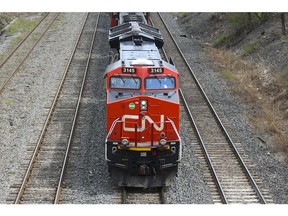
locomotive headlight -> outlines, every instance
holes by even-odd
[[[164,146],[167,142],[165,139],[161,139],[160,141],[160,145]]]
[[[140,103],[140,110],[143,111],[147,111],[148,104],[147,100],[141,100]]]
[[[129,144],[129,143],[128,139],[123,139],[121,143],[125,146]]]

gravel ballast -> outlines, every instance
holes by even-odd
[[[62,13],[41,41],[35,48],[31,55],[19,70],[6,88],[1,94],[0,107],[1,116],[0,127],[1,134],[0,147],[1,156],[0,157],[0,195],[1,193],[0,202],[5,203],[11,186],[17,178],[22,178],[19,174],[20,166],[32,156],[26,154],[28,146],[35,146],[48,111],[63,74],[77,36],[84,19],[84,13]]]
[[[85,13],[62,13],[57,22],[35,49],[30,57],[1,95],[0,106],[1,117],[0,126],[1,137],[0,142],[0,195],[0,203],[5,203],[11,187],[17,178],[21,178],[19,171],[24,159],[28,161],[27,148],[36,144],[50,105],[63,73],[77,36],[85,17]],[[80,111],[79,123],[75,132],[75,136],[72,146],[78,150],[70,156],[70,161],[75,161],[67,166],[68,170],[64,180],[63,197],[63,203],[87,203],[100,204],[120,203],[119,193],[108,173],[107,165],[104,159],[105,127],[105,96],[103,74],[108,63],[108,31],[110,22],[108,14],[103,14],[100,19],[105,19],[100,26],[101,30],[95,45],[88,74],[88,81],[84,91],[84,96]],[[253,161],[258,175],[270,191],[275,203],[288,203],[288,169],[285,163],[269,152],[268,144],[263,143],[256,137],[260,136],[249,124],[247,116],[252,105],[243,104],[239,102],[240,98],[230,93],[229,87],[213,69],[209,67],[209,58],[200,44],[192,38],[179,36],[186,33],[170,13],[163,13],[162,15],[168,25],[180,47],[218,113],[229,126],[233,132],[233,138],[242,144],[249,156]],[[213,203],[209,189],[205,182],[199,160],[195,155],[195,149],[192,129],[188,129],[189,122],[183,108],[181,114],[181,134],[184,147],[183,152],[183,159],[179,166],[179,175],[167,191],[167,197],[168,203],[179,204],[208,204]]]

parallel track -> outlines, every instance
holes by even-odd
[[[213,196],[214,202],[231,203],[267,203],[266,199],[273,202],[267,190],[264,195],[245,164],[235,144],[230,137],[203,89],[176,42],[160,14],[153,14],[154,18],[154,22],[158,20],[156,28],[159,28],[166,41],[165,44],[169,43],[169,49],[173,56],[177,67],[182,77],[185,82],[181,83],[184,93],[180,90],[180,94],[185,107],[188,113],[192,124],[197,134],[198,138],[206,163],[209,168],[210,173],[206,179],[211,191],[215,191],[215,186],[217,190],[217,194]],[[192,89],[193,95],[184,94],[186,89],[188,93],[188,89]],[[259,179],[256,180],[261,184]]]
[[[47,13],[37,24],[21,41],[8,55],[0,64],[0,92],[1,94],[23,64],[28,58],[36,46],[42,39],[46,34],[59,15],[61,13]]]
[[[18,193],[12,192],[8,201],[12,201],[14,196],[16,195],[14,203],[58,203],[61,199],[61,193],[62,181],[65,171],[71,141],[73,137],[74,130],[76,123],[84,86],[86,81],[86,76],[98,23],[99,13],[96,18],[93,14],[87,14],[84,22],[66,68],[43,128],[33,152],[32,156],[22,182],[20,186],[14,185],[14,192],[16,189]]]

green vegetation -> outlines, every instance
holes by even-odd
[[[214,47],[218,47],[226,43],[229,43],[234,36],[234,34],[227,33],[222,35],[214,41],[213,45]]]
[[[248,15],[250,13],[227,13],[226,16],[226,18],[228,22],[229,27],[234,31],[237,31],[246,27],[249,25],[249,18]],[[254,20],[255,18],[256,17],[251,15],[251,20],[250,22],[253,22],[252,19]]]
[[[226,32],[213,42],[214,47],[218,47],[222,45],[230,45],[238,41],[240,37],[244,38],[243,37],[250,32],[259,25],[265,21],[269,18],[269,14],[267,13],[250,13],[246,12],[248,13],[226,13],[224,18],[227,23],[229,28],[226,31]],[[253,52],[257,49],[260,48],[260,44],[254,43],[256,44],[246,45],[246,50],[244,50],[248,53]]]
[[[246,54],[251,54],[257,51],[261,48],[261,46],[259,42],[254,42],[250,43],[244,43],[243,48],[245,52],[244,56]]]
[[[233,82],[238,80],[237,76],[232,72],[229,70],[222,70],[220,73],[222,77],[229,81],[232,81]]]
[[[187,12],[182,12],[180,13],[179,14],[180,18],[185,18],[189,15],[188,14]]]
[[[9,24],[14,18],[14,16],[12,14],[8,13],[0,13],[0,30],[4,29],[8,22]]]
[[[9,36],[14,35],[16,33],[21,33],[21,34],[29,31],[35,26],[38,21],[39,20],[29,20],[21,18],[19,18],[8,27],[6,33]]]
[[[248,13],[226,13],[226,19],[228,22],[229,27],[235,32],[241,31],[245,31],[248,32],[254,29],[256,26],[265,21],[269,18],[269,14],[267,13],[252,13],[246,12]]]
[[[1,62],[7,53],[13,49],[23,38],[26,34],[34,28],[39,21],[39,19],[29,19],[29,14],[25,13],[0,13],[0,24],[1,22],[4,29],[7,25],[9,26],[5,29],[5,33],[8,37],[9,36],[15,35],[17,37],[13,37],[11,41],[9,41],[9,45],[8,49],[0,54],[0,62]],[[11,21],[16,20],[13,22]]]
[[[223,44],[226,40],[226,35],[222,35],[214,41],[213,46],[216,47],[217,47]]]

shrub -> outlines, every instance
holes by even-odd
[[[219,37],[213,42],[213,46],[216,47],[218,47],[224,44],[228,43],[233,39],[234,35],[230,33],[225,33],[227,34],[224,34]]]
[[[237,77],[234,73],[229,70],[225,69],[227,70],[223,70],[220,72],[221,76],[227,80],[232,81],[237,81],[238,78]]]
[[[226,16],[226,18],[228,22],[228,24],[232,31],[236,32],[243,31],[249,32],[251,30],[257,25],[267,19],[267,16],[264,14],[266,13],[227,13]]]
[[[186,12],[181,12],[180,15],[181,18],[186,18],[188,15],[188,13]]]
[[[247,43],[244,43],[243,48],[245,52],[245,54],[251,54],[255,52],[261,48],[259,47],[261,47],[259,42],[255,42],[249,43],[245,42]]]

